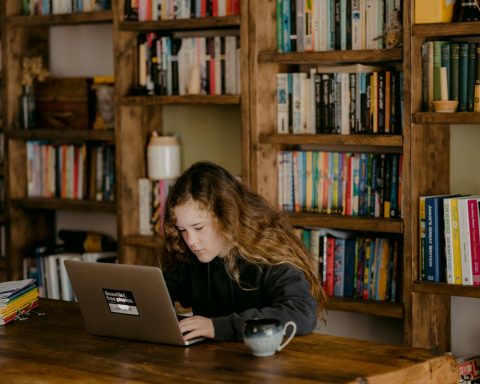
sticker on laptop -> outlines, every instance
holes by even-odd
[[[137,308],[133,294],[131,291],[127,291],[110,289],[103,289],[104,294],[106,298],[107,303],[111,312],[114,313],[129,315],[139,316],[138,308]]]

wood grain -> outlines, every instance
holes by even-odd
[[[254,358],[242,342],[206,342],[185,348],[88,335],[84,329],[77,304],[43,299],[39,310],[44,316],[30,315],[29,320],[13,323],[0,329],[0,365],[2,369],[2,381],[13,383],[77,383],[84,382],[107,383],[121,382],[138,383],[175,383],[179,381],[191,383],[259,383],[353,383],[362,378],[370,383],[394,384],[415,382],[428,383],[457,383],[457,374],[452,356],[433,353],[423,350],[317,334],[297,337],[281,352],[272,357]]]

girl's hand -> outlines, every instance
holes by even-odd
[[[184,340],[187,341],[199,337],[204,337],[213,339],[215,335],[214,330],[213,321],[209,318],[204,317],[200,316],[193,316],[181,320],[179,323],[181,330],[184,335]]]

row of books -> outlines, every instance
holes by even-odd
[[[33,279],[37,281],[38,285],[39,297],[67,301],[72,301],[75,299],[71,284],[64,264],[64,260],[79,260],[93,262],[111,262],[116,260],[117,256],[117,252],[95,252],[75,253],[71,252],[61,253],[48,253],[46,247],[37,247],[35,257],[25,257],[23,260],[23,275],[24,279]]]
[[[388,20],[396,16],[402,8],[402,0],[317,0],[313,1],[297,0],[277,0],[277,47],[279,52],[304,51],[320,51],[358,49],[381,49],[385,46],[383,38]]]
[[[398,154],[358,153],[315,151],[279,151],[277,155],[278,185],[278,200],[279,208],[289,212],[317,212],[331,214],[392,218],[402,217],[402,207],[403,189],[402,180],[403,156]]]
[[[139,68],[138,75],[138,88],[136,92],[149,94],[166,95],[207,94],[211,95],[236,94],[240,93],[240,67],[239,63],[240,43],[239,37],[234,35],[220,36],[175,38],[164,36],[160,36],[155,33],[139,34],[138,51]]]
[[[277,74],[277,133],[312,134],[323,133],[346,134],[373,133],[378,134],[402,134],[402,123],[403,73],[392,70],[384,70],[379,68],[357,64],[346,66],[312,68],[308,74],[304,72]]]
[[[163,228],[165,204],[169,190],[174,181],[170,179],[160,180],[153,180],[145,178],[138,179],[139,193],[138,197],[139,211],[139,235],[146,235],[163,234]]]
[[[111,9],[111,0],[23,0],[22,5],[23,15],[38,15],[61,14],[79,12],[88,12],[106,10]]]
[[[11,281],[0,283],[0,325],[4,325],[16,319],[21,319],[31,310],[38,307],[39,290],[34,279],[23,279],[25,280]]]
[[[400,243],[398,239],[388,238],[376,238],[361,236],[356,236],[352,233],[324,228],[303,228],[298,230],[309,253],[315,262],[319,278],[328,296],[349,297],[358,299],[396,302],[400,301],[401,264],[400,251]]]
[[[424,42],[422,46],[422,63],[423,89],[422,98],[424,111],[433,111],[432,101],[437,100],[459,100],[457,111],[461,112],[470,111],[474,111],[474,104],[475,94],[474,89],[476,84],[480,85],[480,43],[469,41],[453,41],[436,40]]]
[[[26,147],[27,153],[27,192],[29,197],[39,197],[75,199],[82,199],[86,198],[99,201],[114,201],[115,171],[114,146],[109,144],[88,147],[84,144],[57,144],[41,141],[27,141]]]
[[[480,233],[479,229],[480,219],[480,196],[440,195],[431,195],[429,196],[421,196],[419,202],[419,243],[420,265],[420,277],[422,281],[443,282],[450,284],[469,285],[480,286]]]
[[[240,0],[125,0],[125,19],[135,21],[149,21],[166,20],[183,19],[207,17],[218,17],[240,15]]]

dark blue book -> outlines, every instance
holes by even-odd
[[[466,110],[473,113],[474,105],[474,91],[475,81],[476,59],[476,42],[468,42],[468,55],[467,64],[468,68],[467,79],[467,101]]]
[[[459,102],[458,107],[458,111],[463,112],[467,111],[467,100],[468,78],[468,43],[460,43],[459,48],[459,68],[458,72],[459,76],[458,91],[458,100]]]
[[[444,214],[443,201],[445,198],[459,196],[457,195],[441,195],[437,196],[429,196],[425,198],[426,224],[425,259],[425,280],[433,282],[445,282],[445,272],[446,266],[444,230]]]
[[[356,278],[355,274],[356,248],[356,241],[353,239],[345,239],[345,254],[344,279],[344,297],[355,297],[355,288]]]

